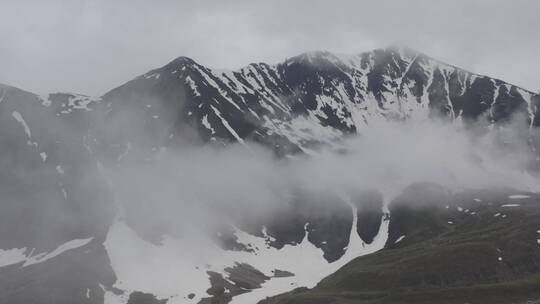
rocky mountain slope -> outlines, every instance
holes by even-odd
[[[380,120],[418,118],[440,116],[459,121],[483,120],[487,124],[506,122],[515,114],[532,126],[539,125],[539,95],[498,80],[468,72],[453,66],[439,62],[423,54],[404,48],[387,48],[350,56],[339,56],[326,52],[305,53],[275,65],[262,63],[252,64],[237,71],[212,70],[184,57],[180,57],[161,68],[153,70],[111,91],[102,97],[112,113],[125,111],[126,102],[150,124],[158,116],[159,122],[166,121],[164,133],[182,132],[182,126],[186,124],[196,129],[198,137],[205,141],[243,141],[248,139],[266,144],[286,153],[297,151],[308,152],[314,144],[329,143],[345,135],[359,132]]]

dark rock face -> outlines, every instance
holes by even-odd
[[[267,245],[280,249],[287,245],[297,245],[306,239],[317,247],[323,250],[325,259],[332,262],[340,258],[345,252],[349,239],[353,218],[352,209],[340,198],[333,194],[309,193],[298,191],[294,199],[290,202],[261,217],[256,217],[240,222],[241,229],[257,236],[264,236],[268,237]]]
[[[273,271],[274,273],[274,277],[287,277],[294,276],[294,274],[288,271],[285,271],[277,269]]]
[[[383,212],[382,208],[383,204],[383,196],[378,192],[373,190],[371,191],[366,191],[352,197],[352,199],[357,208],[357,215],[358,219],[357,232],[365,243],[370,244],[378,233],[383,217]]]
[[[166,304],[167,300],[166,299],[162,300],[158,300],[154,295],[146,293],[138,292],[135,292],[131,293],[127,302],[127,304]]]
[[[248,264],[237,264],[233,267],[230,267],[225,270],[228,275],[225,279],[223,275],[215,272],[208,272],[212,287],[206,292],[212,297],[204,298],[198,304],[228,304],[234,296],[248,292],[254,289],[261,288],[261,284],[268,280],[270,278]]]

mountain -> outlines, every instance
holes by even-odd
[[[146,113],[144,119],[150,121],[157,115],[167,122],[162,132],[182,132],[185,123],[194,128],[202,141],[242,141],[247,139],[269,145],[284,153],[307,151],[314,145],[322,143],[328,144],[345,135],[360,132],[380,120],[393,119],[424,118],[432,116],[442,116],[453,120],[468,121],[482,119],[486,124],[503,123],[514,115],[519,116],[530,126],[539,126],[539,98],[537,94],[495,79],[475,74],[435,60],[421,53],[405,48],[386,48],[351,56],[339,56],[326,52],[305,53],[275,65],[261,63],[253,64],[236,71],[211,70],[186,57],[180,57],[161,68],[153,70],[105,94],[103,98],[114,111],[124,112],[126,100],[135,111]]]
[[[273,150],[278,158],[314,154],[323,146],[339,150],[343,138],[369,131],[371,125],[390,120],[424,120],[436,117],[466,125],[478,124],[485,130],[518,120],[528,129],[540,126],[539,95],[505,82],[465,71],[406,48],[386,48],[351,56],[340,56],[326,52],[305,53],[272,66],[261,62],[235,71],[212,70],[182,56],[160,68],[148,72],[96,98],[70,93],[58,93],[41,96],[8,86],[0,86],[0,187],[3,201],[0,205],[0,303],[251,303],[299,287],[314,287],[319,281],[350,262],[358,264],[356,257],[382,250],[368,259],[410,248],[395,244],[400,235],[406,235],[401,245],[409,244],[409,229],[426,230],[411,246],[424,246],[455,227],[438,219],[433,226],[418,227],[409,219],[400,227],[400,210],[385,210],[383,196],[378,191],[361,191],[345,195],[297,191],[289,204],[269,214],[240,219],[218,231],[213,242],[195,246],[187,236],[173,236],[169,226],[175,219],[156,227],[151,220],[152,210],[142,215],[130,212],[129,206],[120,204],[102,168],[138,162],[152,164],[163,149],[177,150],[189,145],[226,146],[236,142],[248,147],[252,141]],[[537,263],[538,253],[524,246],[518,253],[527,252],[526,260]],[[501,277],[485,275],[477,280],[490,282]],[[325,284],[341,274],[337,272],[317,286],[324,289]],[[524,278],[524,272],[516,271],[507,277]],[[479,222],[479,232],[492,224]],[[532,234],[533,216],[526,234]],[[405,272],[414,272],[412,264]],[[355,281],[354,275],[344,281]],[[147,256],[159,257],[148,261]]]

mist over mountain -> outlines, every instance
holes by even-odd
[[[481,303],[482,299],[500,298],[500,303],[519,303],[540,298],[536,288],[540,282],[539,152],[540,94],[487,76],[474,74],[405,47],[390,47],[352,55],[339,55],[324,51],[305,53],[276,64],[254,63],[237,70],[216,70],[204,66],[187,57],[179,57],[95,98],[70,92],[39,95],[10,86],[0,85],[0,303],[284,303],[402,303],[432,303],[434,297],[440,303]]]

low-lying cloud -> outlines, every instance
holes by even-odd
[[[312,193],[353,193],[367,189],[378,189],[388,202],[408,186],[417,182],[433,182],[453,190],[469,188],[508,187],[531,191],[540,191],[540,183],[531,168],[537,156],[531,151],[528,141],[535,131],[514,126],[496,127],[489,131],[474,131],[459,124],[428,120],[420,122],[389,122],[371,126],[368,132],[340,141],[334,148],[321,150],[315,155],[301,155],[279,158],[264,148],[250,143],[251,149],[239,144],[218,148],[209,146],[186,148],[179,151],[163,150],[153,163],[126,162],[106,169],[119,203],[133,223],[147,231],[179,231],[186,226],[210,227],[214,224],[224,224],[233,213],[235,218],[247,217],[262,213],[271,212],[290,203],[298,189]]]

